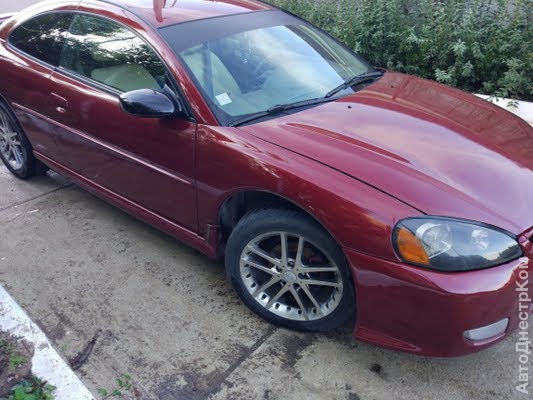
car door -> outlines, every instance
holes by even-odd
[[[74,16],[60,60],[60,66],[52,76],[53,88],[51,99],[57,107],[55,119],[65,127],[60,139],[66,153],[65,166],[89,181],[165,218],[173,221],[192,231],[197,232],[196,201],[194,174],[194,147],[196,123],[190,119],[174,117],[168,118],[141,118],[128,114],[121,109],[119,98],[121,93],[139,89],[151,89],[165,91],[173,96],[179,96],[164,64],[152,47],[131,30],[112,20],[84,13]]]
[[[58,64],[63,46],[73,15],[68,13],[47,13],[35,17],[23,22],[12,30],[7,39],[8,46],[0,48],[0,60],[1,64],[8,63],[7,67],[2,66],[1,89],[2,94],[10,105],[35,150],[53,160],[58,161],[64,157],[60,147],[57,143],[57,127],[52,120],[57,112],[49,98],[52,89],[50,77]]]

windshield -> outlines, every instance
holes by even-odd
[[[278,105],[284,105],[324,97],[332,90],[355,76],[366,73],[372,70],[366,63],[327,35],[317,29],[305,24],[298,25],[274,26],[246,31],[204,42],[179,51],[179,56],[188,68],[216,116],[222,124],[228,124],[242,117],[262,112]],[[339,96],[352,92],[352,89],[348,88],[339,92]]]

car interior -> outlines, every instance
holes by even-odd
[[[133,34],[118,26],[105,26],[95,35],[96,24],[108,24],[107,21],[102,20],[95,23],[94,18],[77,16],[73,23],[69,37],[61,55],[60,65],[66,69],[124,92],[139,89],[160,89],[164,87],[166,71],[165,67],[159,59],[143,41]]]

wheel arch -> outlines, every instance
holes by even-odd
[[[34,146],[33,145],[29,139],[24,128],[24,127],[19,119],[16,114],[11,103],[7,100],[5,96],[3,96],[1,92],[0,95],[0,103],[2,103],[10,114],[17,126],[21,131],[21,132],[31,149],[33,150]]]
[[[218,210],[217,222],[220,227],[221,239],[221,245],[224,246],[233,230],[241,219],[248,213],[252,211],[264,208],[283,208],[300,211],[311,219],[333,239],[342,250],[341,244],[336,237],[326,225],[310,211],[296,202],[280,194],[271,191],[259,189],[243,189],[229,194],[222,202]]]
[[[4,163],[9,170],[17,177],[24,180],[40,175],[44,175],[50,168],[34,156],[34,147],[26,134],[24,127],[15,113],[12,106],[0,92],[0,106],[8,115],[12,120],[15,125],[21,143],[22,151],[26,158],[23,166],[16,170],[14,170],[5,161]]]
[[[11,107],[9,103],[3,94],[0,91],[0,102],[7,106],[12,112]]]

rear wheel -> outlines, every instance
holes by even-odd
[[[233,286],[245,304],[262,317],[278,325],[292,329],[311,331],[328,331],[341,325],[354,316],[355,302],[353,283],[343,253],[330,235],[319,226],[312,219],[297,211],[273,209],[264,209],[250,213],[239,222],[229,238],[226,251],[226,269]]]
[[[33,154],[31,145],[24,134],[20,125],[6,105],[0,101],[0,157],[8,169],[17,177],[21,179],[27,179],[37,175],[44,175],[49,168],[37,160]]]

